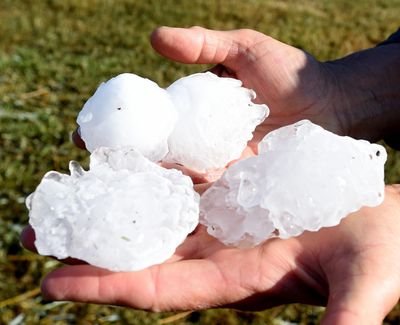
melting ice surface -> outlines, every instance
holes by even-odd
[[[154,264],[160,263],[172,256],[176,248],[198,224],[199,206],[199,196],[193,189],[193,184],[190,178],[173,169],[165,169],[153,163],[131,148],[100,148],[92,152],[89,171],[85,171],[75,162],[70,163],[71,176],[52,171],[46,174],[34,193],[27,199],[30,221],[36,235],[35,244],[40,254],[54,256],[60,259],[74,257],[94,265],[116,271],[130,271],[139,270]]]
[[[152,161],[164,160],[184,165],[188,168],[202,173],[210,170],[224,167],[231,161],[240,157],[256,126],[266,118],[269,112],[267,105],[259,105],[252,102],[256,95],[252,90],[242,87],[241,81],[230,78],[221,78],[211,73],[199,73],[179,79],[165,90],[153,82],[130,73],[124,73],[101,84],[92,97],[87,101],[79,115],[77,121],[80,126],[81,136],[90,152],[101,146],[111,147],[132,146]]]
[[[125,73],[119,75],[100,85],[93,96],[87,101],[78,116],[77,121],[80,127],[80,134],[88,150],[92,152],[99,147],[115,147],[131,146],[148,158],[153,161],[160,161],[168,152],[167,140],[175,124],[177,117],[176,111],[168,93],[151,80],[140,77],[134,74]]]
[[[226,244],[237,246],[254,246],[268,238],[277,236],[287,238],[301,234],[305,230],[316,231],[321,228],[337,225],[343,217],[365,206],[376,206],[382,203],[384,194],[384,166],[387,156],[384,147],[364,141],[336,135],[306,120],[276,130],[268,134],[259,145],[259,155],[238,162],[231,166],[216,183],[203,194],[200,205],[201,215],[200,222],[206,225],[209,233]]]
[[[198,172],[204,172],[210,169],[224,167],[231,161],[240,157],[256,126],[260,124],[267,116],[269,111],[266,105],[257,105],[251,101],[257,97],[254,91],[243,87],[240,80],[229,78],[221,78],[209,72],[207,73],[199,73],[179,79],[166,89],[170,95],[178,113],[178,120],[168,140],[169,152],[165,160],[179,163]]]

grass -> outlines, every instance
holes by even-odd
[[[171,323],[171,313],[150,313],[109,306],[88,305],[63,302],[45,302],[36,290],[43,275],[58,265],[54,260],[34,255],[22,249],[19,243],[19,233],[28,220],[24,200],[33,190],[47,170],[67,171],[67,161],[74,159],[86,163],[87,154],[75,148],[68,139],[75,126],[75,118],[85,100],[89,97],[100,82],[122,72],[131,71],[165,85],[181,76],[204,69],[204,66],[186,66],[165,60],[152,51],[148,39],[152,30],[159,25],[182,26],[199,25],[216,29],[252,28],[306,50],[322,60],[330,60],[360,49],[373,46],[385,38],[398,27],[399,0],[363,0],[352,2],[343,0],[299,1],[227,0],[155,1],[71,0],[67,1],[45,0],[38,1],[1,0],[0,8],[0,324],[111,324],[115,323],[134,324],[155,324],[161,319]],[[214,310],[190,313],[173,324],[280,324],[284,321],[302,324],[315,324],[320,319],[324,308],[296,305],[290,305],[259,313],[247,313],[228,310]],[[400,156],[391,151],[387,168],[387,180],[394,183],[400,180]],[[398,307],[386,318],[386,323],[400,323],[400,308]]]

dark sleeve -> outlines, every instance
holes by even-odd
[[[396,150],[400,150],[400,135],[392,135],[388,136],[384,139],[385,143],[391,147]],[[396,32],[391,35],[388,39],[378,45],[378,46],[392,44],[396,43],[400,43],[400,27]]]
[[[396,32],[391,35],[388,39],[383,42],[379,43],[378,46],[383,45],[391,44],[396,43],[400,43],[400,27]]]

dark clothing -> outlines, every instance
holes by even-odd
[[[400,28],[396,31],[398,32],[393,33],[388,39],[383,42],[379,44],[378,45],[378,46],[383,45],[391,44],[396,43],[400,43]]]
[[[399,150],[400,150],[400,139],[399,141],[400,135],[391,135],[389,136],[388,136],[384,139],[385,143],[394,149]],[[398,32],[393,33],[388,39],[377,45],[379,46],[397,43],[400,43],[400,28],[396,31]]]

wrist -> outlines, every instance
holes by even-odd
[[[372,141],[377,141],[396,133],[400,124],[400,44],[394,44],[359,52],[337,60],[323,63],[324,69],[329,80],[330,88],[330,105],[341,125],[343,134]]]

